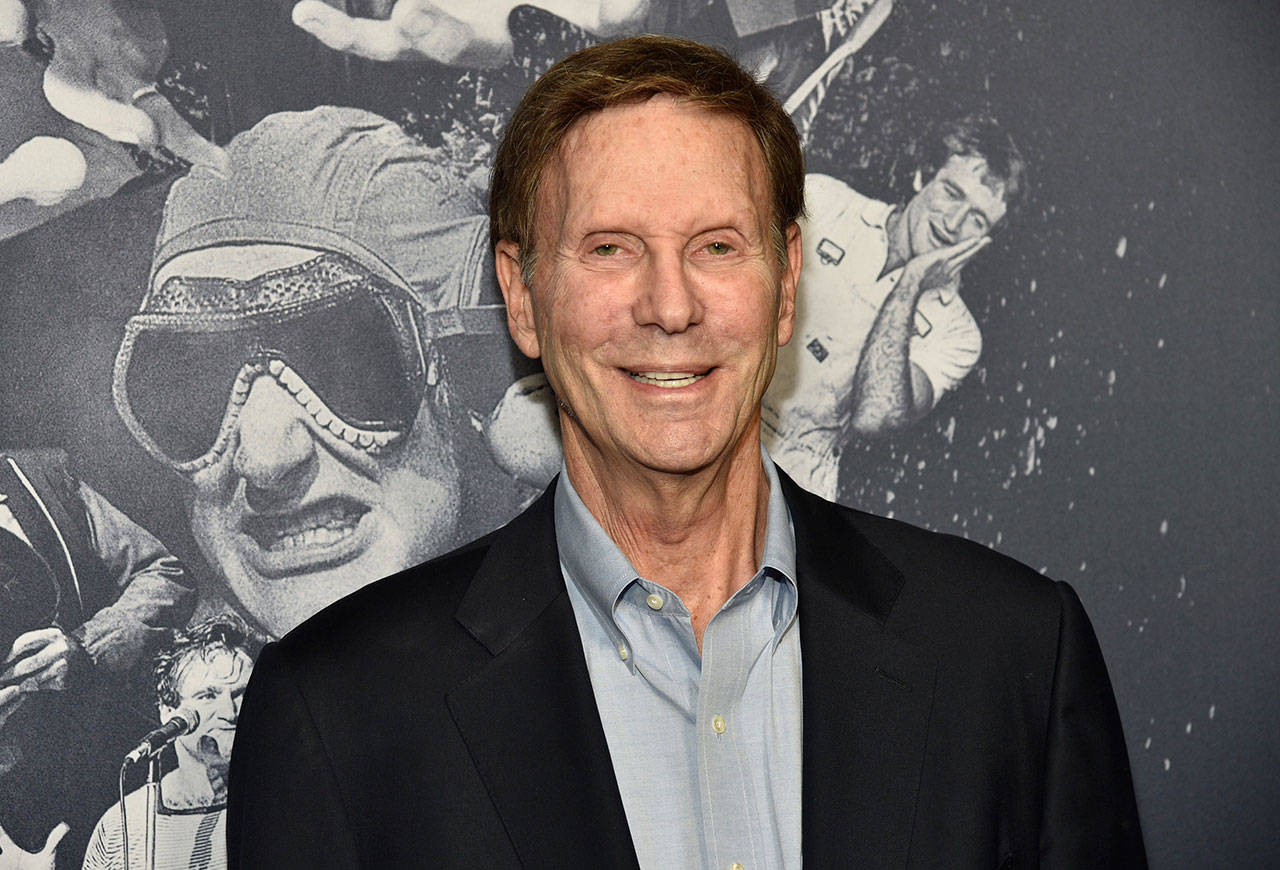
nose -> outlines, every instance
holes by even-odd
[[[682,254],[659,252],[652,253],[647,267],[640,279],[643,283],[634,308],[636,322],[642,326],[655,325],[668,334],[679,334],[702,320],[704,309],[696,282],[690,274]]]
[[[252,509],[265,510],[300,496],[309,484],[316,457],[315,441],[305,422],[305,411],[288,392],[271,377],[264,375],[254,381],[238,419],[238,442],[235,449],[233,467],[236,474],[245,481],[246,499]]]
[[[947,231],[953,238],[957,238],[962,228],[969,213],[969,208],[967,204],[963,203],[956,203],[944,216],[944,226]]]

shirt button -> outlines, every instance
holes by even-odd
[[[622,661],[626,661],[629,655],[628,650],[625,644],[619,644],[618,648],[618,652],[619,656]]]
[[[646,603],[649,608],[655,611],[661,610],[664,605],[664,599],[659,595],[655,593],[650,593],[646,599]]]
[[[743,864],[735,862],[730,865],[730,870],[744,870]]]
[[[712,729],[718,734],[723,734],[726,729],[726,720],[721,716],[717,715],[712,718]]]

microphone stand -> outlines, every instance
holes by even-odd
[[[157,822],[160,804],[162,799],[160,784],[160,753],[157,752],[149,757],[147,782],[144,787],[145,791],[146,821],[144,832],[143,866],[144,870],[156,870],[156,852]]]

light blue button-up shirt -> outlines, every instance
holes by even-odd
[[[564,470],[555,497],[555,522],[561,563],[629,826],[641,868],[799,868],[801,864],[801,770],[802,724],[801,669],[793,529],[773,462],[761,451],[769,487],[766,534],[761,563],[754,576],[725,603],[705,629],[700,657],[688,610],[678,596],[660,584],[641,578],[583,503]]]

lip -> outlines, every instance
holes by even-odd
[[[340,565],[356,558],[366,550],[374,538],[377,523],[371,507],[344,496],[335,496],[318,500],[288,512],[246,515],[241,522],[240,537],[244,554],[251,567],[263,577],[278,578],[311,573]]]
[[[717,367],[697,364],[687,365],[668,365],[625,367],[620,369],[630,382],[644,389],[665,394],[672,393],[681,393],[696,387],[707,379]]]
[[[929,222],[930,234],[939,247],[948,247],[956,243],[950,237],[950,235],[940,230],[933,222]]]

